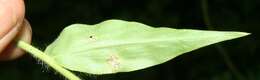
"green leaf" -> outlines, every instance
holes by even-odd
[[[58,38],[50,45],[49,45],[45,51],[48,55],[52,57],[61,65],[66,68],[70,70],[88,73],[93,74],[107,74],[121,72],[126,72],[138,70],[142,69],[163,63],[172,59],[184,53],[212,44],[219,42],[236,38],[248,35],[250,33],[239,32],[217,31],[205,31],[201,30],[181,29],[175,29],[163,27],[159,28],[153,28],[144,24],[136,22],[131,22],[119,20],[110,20],[94,25],[74,24],[64,29]]]

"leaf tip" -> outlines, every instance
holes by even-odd
[[[238,32],[238,34],[242,37],[246,36],[251,35],[251,33],[243,32]]]

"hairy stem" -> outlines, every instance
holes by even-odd
[[[56,62],[56,61],[44,53],[38,49],[23,41],[18,41],[18,42],[17,46],[28,52],[35,57],[39,59],[48,65],[61,74],[67,78],[67,79],[72,80],[82,80],[74,74],[68,70],[64,68],[57,63]]]

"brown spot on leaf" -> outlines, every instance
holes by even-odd
[[[114,54],[112,55],[107,59],[109,66],[110,64],[113,70],[114,71],[115,71],[119,68],[120,64],[119,58],[118,55]]]

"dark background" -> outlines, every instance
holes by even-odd
[[[248,32],[252,33],[252,35],[234,40],[222,42],[217,45],[213,45],[196,50],[180,56],[166,63],[145,69],[133,72],[99,76],[77,73],[78,75],[87,80],[260,80],[260,60],[258,52],[259,39],[260,15],[260,0],[207,0],[210,2],[203,3],[204,0],[26,0],[26,17],[31,24],[33,31],[33,44],[42,50],[55,39],[64,27],[74,23],[95,24],[108,19],[118,19],[142,22],[142,23],[157,27],[161,26],[165,26],[173,28],[180,28],[199,29],[206,30],[210,28],[221,31],[223,30]],[[49,69],[40,62],[36,60],[29,55],[25,55],[25,56],[14,61],[6,62],[0,62],[0,80],[63,80],[65,78]],[[208,16],[210,23],[205,22]],[[209,11],[204,12],[206,7]]]

